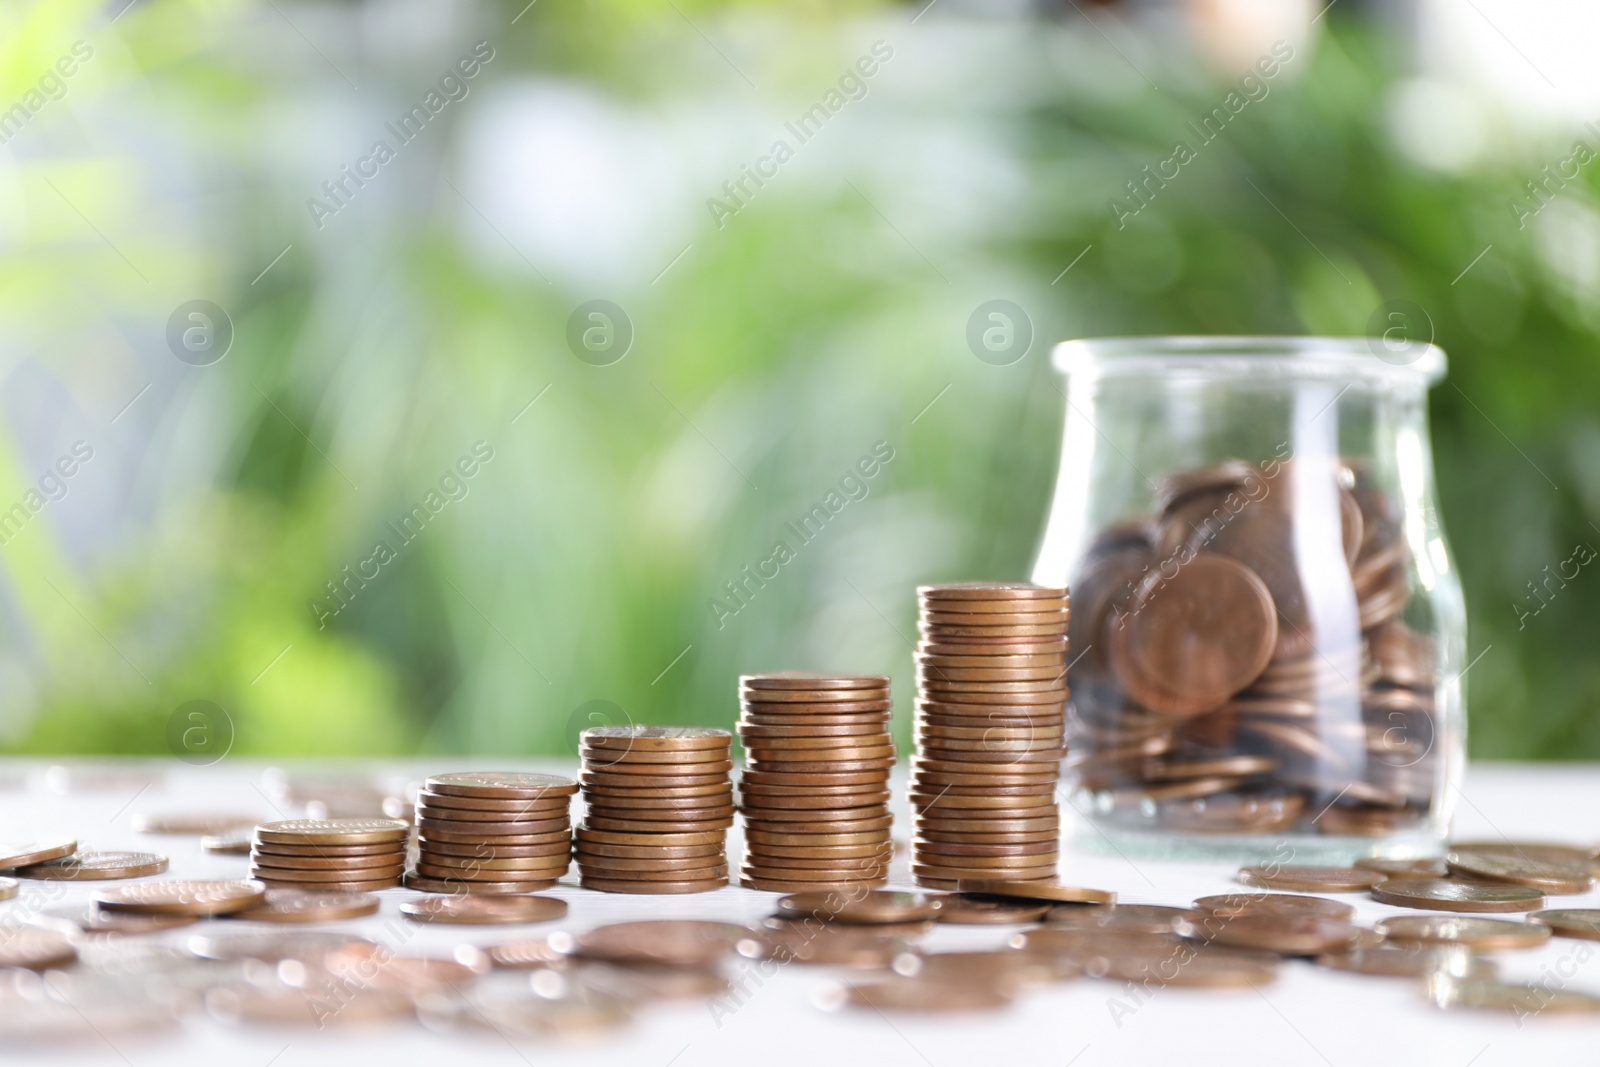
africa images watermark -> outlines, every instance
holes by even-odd
[[[760,188],[778,175],[781,167],[795,157],[796,147],[807,143],[819,133],[831,118],[838,114],[850,103],[865,99],[869,90],[868,81],[894,56],[894,50],[886,41],[878,40],[838,79],[837,86],[828,89],[819,100],[795,119],[785,123],[785,129],[794,139],[795,145],[782,138],[774,141],[768,152],[749,164],[741,165],[738,176],[723,183],[722,191],[727,199],[709,198],[705,204],[719,230],[724,228],[728,219],[746,207]]]
[[[1586,142],[1579,140],[1574,142],[1566,159],[1542,166],[1538,180],[1528,179],[1523,182],[1526,200],[1513,198],[1508,201],[1509,208],[1518,221],[1518,230],[1525,229],[1529,221],[1537,217],[1549,203],[1553,202],[1557,194],[1578,178],[1582,169],[1600,156]],[[1600,127],[1591,121],[1584,124],[1584,128],[1600,138]]]
[[[20,533],[25,526],[49,504],[66,498],[70,489],[69,482],[94,456],[94,450],[86,441],[80,440],[73,443],[68,453],[61,456],[39,476],[36,488],[29,488],[17,502],[0,514],[0,546],[6,545]]]
[[[793,546],[784,537],[777,540],[770,554],[753,565],[743,567],[736,578],[725,582],[726,601],[716,597],[708,598],[707,606],[721,631],[729,620],[752,602],[755,595],[780,573],[782,567],[798,557],[797,551],[820,535],[829,522],[843,511],[849,503],[863,500],[870,494],[870,482],[895,456],[895,449],[885,440],[874,444],[870,452],[857,460],[853,468],[839,479],[837,489],[831,489],[799,519],[785,524],[784,531],[798,543]]]
[[[1525,584],[1539,606],[1526,609],[1513,605],[1519,621],[1519,631],[1526,628],[1528,618],[1539,615],[1559,591],[1566,588],[1567,583],[1577,577],[1581,569],[1596,558],[1596,551],[1585,541],[1576,545],[1569,557],[1555,565],[1556,573],[1551,574],[1551,565],[1547,564],[1541,572],[1544,576],[1537,586],[1532,579]],[[1573,568],[1570,574],[1565,569],[1569,565]]]
[[[26,90],[18,102],[0,113],[0,144],[8,143],[50,102],[63,99],[68,91],[68,79],[72,77],[95,55],[93,47],[85,40],[77,40],[71,47],[68,54],[63,54],[38,80],[35,86]]]
[[[347,564],[340,569],[341,578],[323,583],[328,592],[328,601],[313,599],[307,602],[321,629],[348,607],[366,586],[380,577],[383,568],[398,559],[402,550],[418,537],[431,521],[451,503],[465,500],[470,490],[470,482],[495,456],[495,449],[485,441],[478,441],[439,477],[437,487],[429,489],[420,501],[398,519],[388,521],[383,529],[393,537],[393,543],[386,537],[377,541],[369,555],[352,565]]]
[[[377,177],[382,167],[397,158],[398,150],[419,137],[431,120],[451,103],[465,100],[470,92],[470,83],[495,56],[494,48],[486,41],[479,41],[470,53],[439,77],[436,90],[431,90],[396,121],[386,122],[385,127],[398,142],[392,147],[386,139],[375,140],[368,154],[358,159],[353,168],[348,164],[341,164],[337,175],[322,184],[327,201],[313,197],[307,199],[306,206],[317,229],[323,229],[327,218],[337,215],[350,204],[367,182]]]
[[[1140,169],[1142,177],[1127,180],[1125,186],[1131,205],[1121,197],[1113,197],[1108,204],[1120,230],[1154,200],[1158,192],[1180,175],[1182,168],[1197,158],[1201,149],[1222,135],[1227,126],[1251,103],[1265,99],[1270,92],[1269,82],[1296,56],[1294,48],[1282,39],[1255,63],[1254,68],[1239,79],[1238,90],[1227,93],[1221,104],[1202,117],[1198,126],[1192,119],[1187,124],[1199,138],[1195,148],[1185,141],[1177,141],[1169,157]]]

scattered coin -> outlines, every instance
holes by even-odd
[[[939,907],[939,901],[922,894],[878,890],[865,892],[825,891],[788,895],[778,901],[777,914],[789,918],[818,917],[825,920],[849,924],[876,924],[918,921],[935,917]]]
[[[748,928],[730,923],[689,920],[654,920],[612,924],[596,928],[575,936],[572,954],[588,959],[622,963],[638,963],[694,967],[711,965],[732,954],[740,943],[755,936]]]
[[[166,857],[144,852],[86,852],[18,869],[16,873],[21,877],[37,879],[75,881],[109,880],[142,877],[163,872],[169,865]]]
[[[8,900],[17,896],[20,890],[20,884],[16,878],[8,877],[0,877],[0,901]]]
[[[871,1008],[876,1011],[950,1012],[991,1010],[1007,1006],[1012,998],[1000,986],[919,978],[898,978],[878,982],[846,984],[846,1002],[854,1006]]]
[[[1319,916],[1287,916],[1247,913],[1214,923],[1203,920],[1181,919],[1174,921],[1174,930],[1181,936],[1208,944],[1229,948],[1270,952],[1286,956],[1309,956],[1341,951],[1350,948],[1357,938],[1357,929],[1345,921]]]
[[[961,925],[998,925],[1032,923],[1041,919],[1051,906],[1040,902],[1023,902],[962,894],[949,894],[939,898],[935,918],[939,923]]]
[[[548,922],[563,917],[567,912],[567,902],[555,898],[531,896],[460,896],[426,898],[401,904],[400,912],[412,921],[463,924],[499,924]]]
[[[41,971],[71,963],[78,955],[70,938],[58,931],[30,925],[20,925],[7,929],[0,939],[0,967],[17,967]]]
[[[1591,940],[1600,940],[1600,909],[1556,909],[1535,912],[1528,916],[1529,920],[1541,923],[1548,927],[1558,936]]]
[[[492,946],[486,950],[490,960],[495,967],[507,969],[559,969],[565,966],[571,945],[570,938],[563,934],[553,936],[549,939],[538,939],[524,940]],[[564,942],[564,948],[559,948],[553,943],[558,940]]]
[[[1445,859],[1451,875],[1527,886],[1548,894],[1573,895],[1586,893],[1595,884],[1589,861],[1557,862],[1533,858],[1510,851],[1466,848],[1454,848]]]
[[[1243,884],[1260,888],[1304,892],[1359,892],[1367,890],[1387,877],[1379,872],[1355,867],[1289,866],[1273,865],[1241,868],[1237,878]]]
[[[1175,932],[1175,925],[1179,920],[1200,921],[1202,917],[1194,910],[1155,905],[1120,904],[1101,907],[1084,907],[1072,904],[1051,907],[1044,918],[1046,925],[1055,928],[1081,930],[1096,930],[1169,935]]]
[[[1427,943],[1459,943],[1477,951],[1534,948],[1548,941],[1551,935],[1551,926],[1534,921],[1535,915],[1525,922],[1438,915],[1400,916],[1379,921],[1375,927],[1377,932],[1391,941]]]
[[[0,841],[0,869],[13,869],[64,858],[77,852],[77,841],[67,838],[46,838],[48,839]]]
[[[175,880],[132,884],[103,891],[96,899],[102,909],[144,914],[219,915],[256,906],[264,900],[267,887],[261,882],[253,880]]]
[[[1491,962],[1474,957],[1466,945],[1406,943],[1387,943],[1316,956],[1315,963],[1333,969],[1369,975],[1412,979],[1425,978],[1440,973],[1466,978],[1492,978],[1496,969]]]
[[[1355,861],[1354,866],[1364,869],[1378,872],[1391,877],[1445,877],[1449,872],[1443,858],[1400,859],[1363,858]]]
[[[1349,920],[1356,911],[1351,905],[1318,897],[1282,894],[1237,892],[1199,898],[1193,903],[1196,910],[1224,917],[1252,914],[1319,916],[1339,920]]]
[[[325,892],[310,890],[271,888],[267,890],[263,903],[231,914],[228,918],[281,923],[305,923],[340,920],[360,917],[377,913],[380,900],[374,895],[363,893]]]
[[[1491,980],[1435,975],[1428,980],[1428,996],[1438,1006],[1445,1009],[1468,1008],[1509,1012],[1520,1020],[1549,1012],[1555,1014],[1600,1014],[1600,996],[1554,986],[1550,983],[1518,984]]]
[[[219,854],[248,855],[251,850],[253,839],[253,830],[249,828],[240,828],[223,833],[204,836],[200,843],[203,850]]]
[[[136,832],[171,835],[213,835],[256,825],[258,821],[257,816],[235,813],[196,812],[158,813],[136,813],[132,819],[132,827]]]
[[[1522,912],[1538,910],[1545,904],[1545,896],[1537,890],[1520,886],[1465,883],[1443,879],[1391,879],[1372,887],[1372,898],[1381,903],[1432,910],[1468,912]]]

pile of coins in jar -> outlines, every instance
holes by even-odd
[[[422,1024],[500,1049],[506,1039],[582,1039],[625,1029],[650,1005],[702,1002],[714,1020],[739,1010],[758,975],[765,986],[785,967],[838,968],[838,984],[775,986],[766,996],[794,995],[826,1011],[931,1015],[987,1012],[1061,985],[1100,981],[1112,996],[1128,989],[1259,990],[1292,969],[1322,968],[1409,985],[1417,1005],[1502,1012],[1522,1025],[1539,1016],[1600,1015],[1600,998],[1561,976],[1521,982],[1500,973],[1547,948],[1569,955],[1600,939],[1600,908],[1551,907],[1551,896],[1592,894],[1598,857],[1593,848],[1505,841],[1456,843],[1437,860],[1360,860],[1350,868],[1277,864],[1246,867],[1208,894],[1168,904],[1121,904],[1111,892],[1044,879],[969,878],[958,892],[907,892],[853,883],[766,897],[728,886],[692,919],[659,918],[640,901],[637,915],[619,918],[615,906],[579,917],[589,893],[567,881],[539,894],[430,893],[270,887],[255,878],[162,878],[168,858],[153,852],[94,852],[67,838],[0,842],[0,1036],[10,1048],[160,1035],[202,1016],[226,1025],[322,1031]],[[293,832],[317,838],[384,832],[366,820],[297,820]],[[176,840],[179,869],[247,861],[243,855]],[[411,938],[412,923],[460,932],[445,939]],[[520,788],[508,772],[484,777],[502,787]],[[430,784],[462,783],[454,774]]]
[[[1401,535],[1400,505],[1354,464],[1324,471],[1292,460],[1258,465],[1231,461],[1170,476],[1159,484],[1156,516],[1109,525],[1091,537],[1074,585],[1073,647],[1082,653],[1070,671],[1073,695],[1069,726],[1070,772],[1083,810],[1121,825],[1198,833],[1306,833],[1381,836],[1416,826],[1427,816],[1441,753],[1435,749],[1435,649],[1401,618],[1410,600],[1410,550]]]

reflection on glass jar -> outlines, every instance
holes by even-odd
[[[1435,507],[1425,392],[1444,372],[1444,353],[1426,346],[1403,366],[1378,358],[1363,340],[1300,338],[1136,338],[1069,342],[1056,348],[1056,366],[1068,375],[1069,401],[1055,498],[1033,579],[1071,588],[1071,694],[1067,737],[1075,806],[1095,825],[1089,840],[1172,855],[1284,855],[1287,841],[1299,860],[1433,852],[1445,834],[1465,751],[1461,673],[1466,644],[1464,607]]]

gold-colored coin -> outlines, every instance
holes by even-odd
[[[1381,903],[1431,910],[1486,913],[1536,911],[1545,905],[1544,894],[1532,888],[1508,884],[1499,885],[1458,882],[1445,879],[1389,879],[1371,888],[1372,898]]]
[[[148,914],[219,915],[252,907],[264,901],[267,886],[256,880],[175,880],[138,883],[106,890],[96,897],[100,907],[107,910]]]
[[[379,907],[379,899],[373,895],[362,893],[307,891],[292,889],[268,889],[263,904],[230,914],[228,918],[281,923],[304,923],[332,921],[356,918],[376,913]]]
[[[555,898],[532,896],[505,896],[469,897],[435,897],[406,902],[400,906],[401,913],[410,920],[420,922],[481,925],[549,922],[564,917],[569,909],[566,902]]]
[[[110,880],[143,877],[164,872],[168,866],[167,857],[145,852],[80,852],[67,857],[18,869],[17,876],[34,879],[76,881]]]
[[[1551,938],[1551,926],[1538,920],[1539,912],[1524,922],[1441,915],[1399,916],[1380,921],[1375,927],[1377,932],[1391,941],[1425,943],[1459,943],[1477,951],[1492,951],[1539,947]]]
[[[287,820],[262,824],[255,830],[255,839],[260,842],[312,845],[370,844],[405,840],[410,830],[409,825],[401,820],[364,818],[360,819],[323,819]]]

